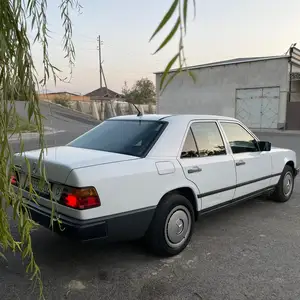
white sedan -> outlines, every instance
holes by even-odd
[[[290,199],[294,186],[294,179],[298,172],[295,151],[272,147],[269,142],[259,140],[245,125],[233,118],[208,115],[146,115],[116,117],[105,121],[65,146],[49,148],[42,161],[50,185],[39,185],[41,174],[38,165],[40,149],[15,155],[15,164],[18,172],[12,175],[11,183],[18,189],[22,189],[23,196],[31,213],[32,219],[48,228],[53,206],[62,226],[62,232],[54,222],[54,231],[81,240],[101,239],[107,241],[117,241],[143,238],[155,253],[166,256],[176,255],[186,247],[191,238],[195,222],[200,215],[251,198],[267,194],[277,202],[285,202]],[[38,195],[36,204],[28,192],[28,174],[25,159],[26,155],[31,167],[32,179],[31,183]]]

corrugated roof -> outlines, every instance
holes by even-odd
[[[85,95],[85,96],[89,96],[91,97],[95,96],[100,97],[104,97],[111,98],[120,97],[120,94],[109,89],[105,87],[101,87],[103,88],[99,88]]]
[[[42,94],[48,95],[63,94],[67,94],[76,96],[80,96],[80,94],[77,94],[66,91],[63,91],[59,92],[47,92]]]
[[[237,58],[226,60],[214,62],[203,64],[198,65],[190,66],[186,68],[183,68],[183,70],[188,69],[197,69],[201,68],[218,66],[225,65],[235,64],[242,63],[259,61],[268,60],[279,59],[284,58],[288,58],[291,56],[287,55],[281,55],[279,56],[273,56],[257,57],[253,57]],[[173,72],[178,70],[178,68],[170,70],[170,72]],[[158,72],[153,73],[155,74],[160,74],[164,72],[165,71],[162,71]]]

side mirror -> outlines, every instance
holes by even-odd
[[[260,151],[270,151],[271,149],[271,143],[266,141],[259,141],[257,142],[259,150]]]

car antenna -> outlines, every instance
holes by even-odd
[[[131,104],[135,107],[138,112],[137,116],[142,116],[143,114],[142,113],[134,103]]]

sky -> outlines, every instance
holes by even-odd
[[[152,55],[174,23],[174,18],[169,26],[149,43],[149,39],[173,0],[79,0],[83,7],[80,15],[74,10],[71,15],[73,22],[73,40],[76,51],[76,61],[71,82],[67,83],[49,81],[47,85],[47,91],[66,91],[83,94],[99,88],[99,72],[97,42],[98,34],[103,42],[102,50],[103,67],[108,87],[120,93],[126,80],[128,86],[132,86],[135,81],[143,77],[147,77],[155,82],[154,72],[162,71],[178,49],[178,35],[159,53]],[[187,33],[184,39],[185,53],[188,66],[240,57],[279,55],[284,54],[292,43],[297,42],[300,48],[300,21],[299,17],[300,5],[300,0],[212,0],[196,0],[196,16],[194,20],[192,0],[190,4]],[[49,42],[49,49],[50,57],[54,65],[62,71],[62,77],[69,75],[68,61],[64,58],[61,41],[64,31],[62,27],[59,8],[60,0],[49,0],[47,14],[51,38]],[[32,52],[38,72],[41,72],[42,58],[39,45],[33,45]]]

